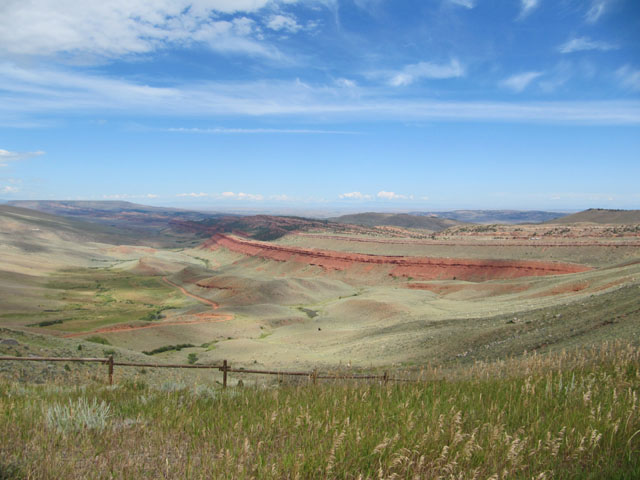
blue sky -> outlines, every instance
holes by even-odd
[[[0,5],[0,199],[121,199],[140,203],[217,209],[272,210],[429,210],[463,208],[502,208],[572,210],[590,207],[640,208],[640,3],[636,0],[155,0],[4,0]]]

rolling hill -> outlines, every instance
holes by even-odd
[[[603,209],[589,209],[584,211],[569,215],[546,222],[548,223],[561,224],[584,223],[613,224],[640,224],[640,210],[625,210]]]
[[[368,213],[351,214],[333,218],[329,220],[337,223],[361,225],[370,227],[381,226],[393,226],[405,228],[412,228],[423,229],[433,231],[441,231],[452,226],[460,224],[460,222],[446,218],[408,214],[381,213],[367,212]]]
[[[565,215],[564,213],[541,211],[501,210],[455,210],[453,211],[425,212],[411,212],[412,215],[427,216],[435,216],[467,223],[494,224],[542,223]]]

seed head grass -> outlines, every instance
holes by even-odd
[[[140,382],[125,382],[110,390],[97,383],[63,388],[46,385],[25,385],[10,381],[0,382],[0,449],[1,468],[18,478],[301,478],[376,479],[380,478],[515,479],[640,478],[640,348],[618,342],[545,356],[532,355],[490,364],[478,364],[445,378],[425,378],[419,383],[360,383],[345,381],[221,389],[214,387],[157,388]],[[107,410],[100,428],[88,427],[95,424],[78,420]],[[92,414],[77,416],[81,408]]]

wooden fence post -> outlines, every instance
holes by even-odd
[[[112,385],[113,383],[114,362],[113,356],[114,355],[110,355],[108,358],[108,371],[109,381],[109,385]]]
[[[383,376],[384,382],[385,386],[386,385],[388,381],[389,377],[388,378],[388,373],[386,370],[384,373],[384,378]]]
[[[223,365],[222,369],[223,371],[223,388],[227,389],[227,370],[228,366],[226,358],[224,361],[223,359]]]
[[[314,369],[312,377],[313,377],[313,384],[316,385],[317,383],[318,372],[317,369]]]

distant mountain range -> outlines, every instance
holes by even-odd
[[[433,217],[440,217],[466,223],[495,224],[543,223],[566,215],[565,213],[542,211],[504,210],[454,210],[452,211],[422,212],[410,212],[410,215]]]

